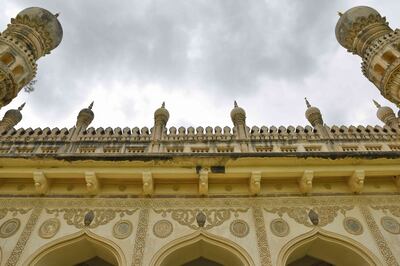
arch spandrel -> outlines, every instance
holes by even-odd
[[[348,237],[324,230],[320,228],[314,228],[314,229],[306,233],[296,237],[286,243],[279,253],[276,265],[284,266],[306,255],[309,255],[317,259],[319,259],[338,266],[351,265],[357,266],[376,265],[383,265],[377,257],[367,248],[362,244]],[[350,259],[348,264],[345,262],[348,257]],[[315,244],[315,248],[311,246]]]
[[[255,265],[251,257],[244,248],[230,240],[214,235],[202,230],[200,230],[194,233],[177,239],[169,243],[163,247],[153,256],[150,265],[155,266],[164,266],[181,265],[200,257],[211,260],[222,265],[239,266],[253,266]]]
[[[91,256],[95,255],[110,263],[120,266],[124,266],[127,265],[125,257],[120,247],[110,240],[97,235],[89,230],[82,230],[76,233],[62,237],[44,245],[35,252],[24,262],[24,266],[38,265],[39,266],[50,266],[73,265],[91,258],[84,255],[91,254]],[[51,261],[59,259],[58,253],[62,254],[62,264],[58,261]],[[67,256],[68,255],[63,253],[73,252],[74,256]],[[82,255],[73,251],[78,250],[82,252]],[[89,248],[87,244],[91,244]],[[67,261],[68,258],[72,261]]]

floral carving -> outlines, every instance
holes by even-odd
[[[35,225],[36,225],[37,221],[42,210],[41,208],[35,208],[31,214],[26,224],[24,229],[19,238],[18,241],[13,250],[5,265],[8,266],[12,266],[16,265],[25,247],[26,243],[27,243]]]
[[[360,206],[360,208],[362,215],[363,215],[367,225],[372,234],[379,249],[384,259],[385,259],[386,265],[399,265],[394,256],[385,239],[379,229],[379,228],[372,215],[366,206]]]
[[[400,217],[400,205],[380,205],[382,206],[376,205],[371,205],[371,208],[375,210],[381,210],[385,213],[387,213],[388,210],[393,216]]]
[[[63,217],[65,221],[66,221],[68,225],[74,225],[77,229],[81,229],[85,227],[85,215],[92,210],[88,208],[76,209],[70,209],[65,208],[61,209],[46,209],[47,214],[56,214],[57,217],[61,213],[63,213]],[[99,226],[104,225],[116,218],[118,212],[121,218],[125,215],[132,215],[137,209],[130,210],[124,209],[114,209],[108,208],[110,209],[93,209],[94,217],[93,221],[86,227],[91,228],[95,228]]]
[[[339,212],[345,215],[346,211],[350,210],[354,208],[354,206],[318,206],[310,208],[311,207],[303,207],[297,206],[299,207],[288,207],[270,208],[272,209],[265,208],[266,212],[275,213],[282,217],[285,212],[289,217],[293,219],[298,223],[302,224],[308,227],[314,227],[313,223],[309,220],[309,213],[311,209],[318,214],[319,221],[317,226],[323,227],[327,225],[333,221]]]
[[[160,214],[165,218],[167,214],[171,214],[171,218],[178,222],[180,224],[188,227],[195,230],[199,228],[196,222],[196,217],[201,211],[206,217],[206,222],[203,228],[207,230],[220,225],[226,221],[231,218],[231,214],[234,213],[237,217],[239,212],[245,212],[249,209],[201,209],[195,208],[197,209],[171,209],[155,210],[155,212]]]
[[[9,213],[7,212],[12,212],[12,215],[15,216],[19,213],[20,214],[25,214],[31,210],[29,207],[29,209],[19,208],[4,208],[0,209],[0,219],[2,219]]]

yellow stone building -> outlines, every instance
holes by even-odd
[[[381,126],[325,126],[320,110],[306,102],[306,116],[312,126],[296,127],[247,127],[245,110],[235,103],[231,113],[233,127],[167,128],[169,114],[164,104],[154,113],[154,125],[150,128],[89,128],[94,116],[91,105],[79,112],[75,126],[71,128],[14,129],[22,118],[21,109],[7,111],[0,123],[0,265],[70,266],[75,265],[156,265],[169,266],[224,265],[228,266],[251,265],[360,265],[400,265],[400,120],[391,108],[381,106],[376,102],[378,118],[385,124]],[[384,97],[398,105],[400,101],[400,30],[393,31],[378,12],[368,7],[355,7],[340,15],[336,30],[338,42],[351,52],[362,56],[362,72],[381,92]],[[62,28],[55,15],[41,8],[27,8],[18,14],[0,35],[0,106],[6,106],[35,75],[36,61],[56,47],[62,40]]]

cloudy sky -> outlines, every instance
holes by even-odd
[[[338,18],[337,11],[344,11],[356,5],[368,5],[373,7],[388,19],[392,28],[400,27],[400,1],[386,1],[278,0],[201,0],[136,0],[105,1],[101,0],[63,0],[41,1],[3,0],[0,12],[0,27],[5,28],[10,19],[26,7],[39,6],[61,14],[59,18],[64,30],[63,42],[49,55],[39,60],[36,90],[29,94],[21,91],[17,98],[9,105],[0,110],[1,117],[7,109],[15,108],[26,100],[27,104],[23,112],[22,127],[70,127],[74,125],[78,111],[95,100],[94,108],[95,118],[91,126],[100,127],[152,126],[154,110],[164,101],[170,113],[169,126],[232,126],[229,114],[235,100],[245,109],[249,126],[306,125],[304,97],[307,96],[312,104],[320,107],[326,124],[381,124],[376,117],[376,109],[372,103],[373,98],[386,105],[393,106],[380,95],[378,90],[362,75],[360,67],[361,59],[348,53],[336,41],[334,31]]]

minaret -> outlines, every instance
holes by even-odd
[[[163,102],[161,107],[156,110],[154,114],[154,126],[152,135],[152,139],[153,141],[157,141],[162,139],[162,135],[163,133],[169,118],[169,113],[167,109],[165,107],[165,102]]]
[[[373,101],[375,105],[378,109],[377,112],[377,116],[379,120],[380,120],[386,125],[390,127],[398,127],[400,124],[400,119],[395,117],[397,116],[395,114],[393,110],[393,109],[387,106],[382,106],[377,102],[374,99]]]
[[[57,18],[57,14],[55,15],[44,9],[37,7],[33,7],[22,10],[16,17],[11,19],[11,23],[8,25],[7,29],[0,34],[0,108],[8,104],[17,96],[18,92],[34,78],[36,74],[37,66],[36,61],[58,46],[62,40],[63,32],[62,28]]]
[[[389,27],[385,17],[383,17],[375,10],[366,6],[359,6],[350,9],[343,14],[339,13],[340,18],[336,26],[336,37],[339,43],[351,53],[359,55],[362,59],[362,71],[367,78],[377,87],[385,98],[399,106],[400,106],[400,29],[394,31]]]
[[[14,109],[8,110],[5,114],[3,118],[0,122],[0,132],[7,131],[13,128],[22,120],[22,116],[21,111],[25,105],[25,103],[23,103],[18,109]]]
[[[85,108],[80,111],[77,117],[76,128],[76,132],[79,133],[87,129],[87,128],[93,120],[94,118],[94,114],[92,110],[94,102],[92,102],[89,106],[88,108]]]

